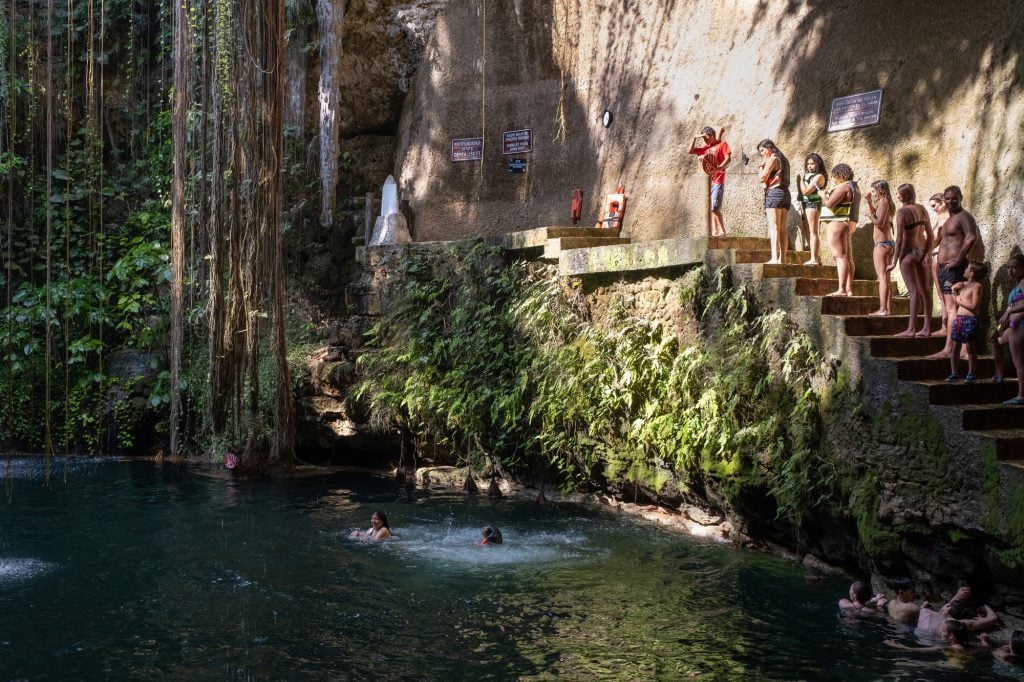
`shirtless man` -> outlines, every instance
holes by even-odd
[[[892,584],[896,594],[896,598],[891,600],[882,599],[877,602],[879,607],[884,607],[892,619],[898,622],[914,626],[918,621],[920,606],[913,601],[916,596],[912,581],[908,578],[897,578]]]
[[[936,612],[927,602],[920,608],[917,621],[917,629],[922,632],[945,635],[943,628],[947,620],[955,620],[964,624],[970,632],[988,629],[997,623],[998,617],[988,604],[977,608],[967,606],[966,602],[970,599],[970,587],[961,587],[952,600]]]
[[[926,209],[915,202],[916,194],[913,185],[904,182],[896,190],[901,206],[896,213],[896,233],[895,258],[888,268],[889,272],[898,265],[908,289],[909,297],[909,317],[907,329],[896,335],[901,337],[918,336],[930,336],[932,320],[931,314],[932,304],[931,294],[925,258],[928,253],[933,238],[930,220]],[[917,314],[919,310],[923,313],[923,328],[917,331]],[[950,289],[950,297],[954,296]]]
[[[958,186],[950,186],[943,191],[943,201],[948,211],[949,217],[940,228],[940,243],[938,255],[938,281],[947,310],[956,311],[956,305],[951,291],[954,283],[966,281],[964,274],[968,264],[968,255],[977,238],[978,232],[976,221],[972,215],[962,207],[962,192]],[[949,358],[953,343],[951,338],[952,324],[947,324],[946,344],[942,351],[934,354],[929,358]]]

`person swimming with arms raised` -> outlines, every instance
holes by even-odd
[[[971,594],[970,588],[965,586],[960,588],[952,600],[936,612],[927,602],[922,605],[918,613],[917,630],[921,632],[935,634],[944,634],[944,630],[949,628],[945,624],[950,620],[960,621],[971,632],[989,629],[997,623],[998,617],[988,604],[977,607],[969,605]]]
[[[482,535],[481,540],[476,544],[483,545],[492,545],[503,544],[503,540],[501,532],[497,527],[489,524],[482,528],[481,535]]]
[[[371,518],[371,527],[365,531],[354,529],[350,534],[350,538],[368,541],[378,541],[386,539],[392,536],[386,514],[382,511],[373,511]]]

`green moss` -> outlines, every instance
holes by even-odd
[[[898,553],[902,547],[902,541],[899,533],[891,526],[884,524],[877,515],[880,485],[877,475],[872,472],[861,477],[855,485],[850,496],[849,509],[855,519],[859,538],[866,552],[874,556]]]

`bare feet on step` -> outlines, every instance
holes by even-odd
[[[936,337],[945,337],[947,334],[947,330],[943,327],[933,332],[932,331],[931,336]]]
[[[951,353],[944,349],[942,350],[927,356],[925,359],[935,360],[936,359],[949,359]]]
[[[869,316],[888,316],[890,315],[890,311],[888,310],[880,309],[869,314]]]
[[[850,292],[842,291],[843,290],[839,290],[834,292],[833,292],[826,295],[827,297],[842,296],[851,296]]]
[[[806,261],[803,265],[819,265],[822,263],[818,260],[814,260],[813,259]]]
[[[913,337],[917,335],[917,332],[913,329],[908,329],[896,334],[893,336],[904,338]]]

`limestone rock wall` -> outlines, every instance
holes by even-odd
[[[725,218],[732,232],[757,235],[765,231],[755,145],[764,137],[774,139],[798,168],[807,152],[818,151],[828,163],[849,162],[863,185],[884,177],[894,186],[910,180],[924,199],[952,183],[963,187],[966,206],[977,215],[990,258],[1000,263],[1022,239],[1024,156],[1019,137],[1024,128],[1024,3],[986,0],[966,6],[955,0],[939,0],[926,6],[871,0],[856,2],[719,2],[715,0],[598,3],[588,0],[494,0],[484,3],[456,0],[438,17],[403,115],[396,170],[403,198],[410,199],[422,240],[442,240],[568,222],[571,189],[582,186],[585,196],[584,222],[596,220],[599,199],[621,181],[630,195],[624,233],[640,240],[704,233],[706,179],[686,154],[692,134],[704,124],[723,125],[734,153],[725,199]],[[829,134],[824,131],[832,98],[878,89],[884,89],[880,125]],[[525,174],[510,174],[501,147],[502,131],[532,127],[535,141]],[[448,158],[451,138],[484,136],[483,162],[452,163]],[[600,124],[606,108],[615,116],[609,129]]]

